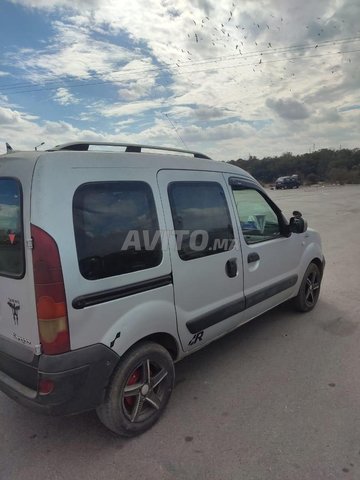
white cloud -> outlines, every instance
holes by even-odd
[[[101,122],[101,116],[114,121],[114,130],[106,133],[110,139],[116,127],[138,141],[169,142],[169,136],[178,146],[181,141],[162,113],[167,113],[185,141],[220,155],[222,159],[240,156],[242,151],[260,156],[305,149],[318,138],[323,146],[337,146],[345,138],[349,147],[357,146],[357,110],[346,116],[341,110],[344,106],[357,104],[360,83],[359,53],[351,50],[359,49],[358,19],[360,14],[360,6],[357,0],[333,0],[303,3],[300,8],[297,0],[243,0],[234,7],[232,0],[221,2],[213,0],[164,0],[160,2],[113,0],[12,0],[29,8],[52,10],[59,18],[51,24],[55,32],[41,52],[28,48],[18,53],[17,66],[22,68],[26,78],[39,83],[60,78],[64,84],[54,94],[55,99],[65,107],[80,98],[82,89],[76,90],[76,98],[67,80],[107,82],[97,86],[98,99],[87,102],[88,109],[82,108],[78,118]],[[52,133],[44,120],[37,122],[28,120],[36,131]],[[118,93],[118,100],[109,99],[106,92],[110,86]],[[84,135],[82,131],[70,126],[66,134]],[[141,133],[131,133],[136,122],[141,122]],[[22,110],[14,108],[6,117],[18,114]],[[144,128],[144,117],[152,123]],[[352,41],[339,41],[352,36]]]
[[[19,51],[17,55],[11,54],[12,62],[16,62],[18,67],[26,71],[26,77],[35,82],[43,82],[47,80],[52,80],[57,77],[64,79],[68,77],[83,80],[91,79],[94,75],[99,78],[107,80],[133,57],[125,48],[107,41],[94,39],[85,27],[80,28],[74,25],[58,21],[53,24],[57,34],[44,50],[40,51],[28,48]]]
[[[162,100],[157,101],[153,100],[145,100],[143,101],[134,101],[130,103],[124,102],[126,103],[104,104],[100,104],[96,106],[96,110],[106,117],[118,117],[129,116],[146,113],[148,111],[156,108],[160,108],[164,106],[164,104]]]
[[[269,108],[273,110],[281,117],[288,120],[302,120],[307,118],[311,115],[308,109],[303,103],[291,98],[277,99],[267,98],[266,104]]]
[[[152,90],[156,85],[156,75],[155,71],[151,69],[151,62],[136,60],[128,62],[118,75],[114,74],[110,74],[108,78],[114,81],[118,80],[121,82],[121,86],[118,90],[120,99],[131,101],[137,100],[145,97],[150,94]],[[127,81],[126,78],[126,73],[128,73],[134,77],[134,72],[136,72],[140,70],[140,76],[134,79]],[[147,67],[151,72],[151,74],[142,76],[143,72]],[[125,73],[125,79],[123,78]]]
[[[8,97],[5,95],[0,94],[0,106],[8,106],[9,102]]]
[[[2,126],[16,124],[20,120],[20,116],[19,112],[16,112],[9,109],[0,107],[0,125]]]
[[[46,121],[40,122],[35,117],[13,109],[0,107],[0,128],[2,141],[6,141],[11,144],[14,149],[32,149],[38,144],[45,140],[46,143],[44,148],[49,148],[57,144],[70,141],[83,140],[103,141],[110,138],[107,135],[99,131],[80,129],[64,121]]]
[[[58,88],[54,96],[54,100],[58,103],[62,105],[67,105],[79,103],[79,100],[66,88]]]
[[[55,8],[64,7],[77,10],[78,9],[91,9],[100,6],[102,0],[9,0],[13,3],[22,5],[28,8],[34,8],[50,10]]]

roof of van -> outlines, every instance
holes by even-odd
[[[254,178],[249,173],[238,167],[225,162],[215,161],[204,155],[197,152],[190,152],[181,150],[173,149],[168,150],[162,147],[140,146],[144,149],[159,150],[155,153],[133,151],[79,150],[71,150],[71,148],[63,148],[56,147],[48,151],[14,151],[8,154],[0,155],[0,161],[26,161],[34,164],[38,161],[44,161],[49,160],[59,162],[71,162],[71,167],[99,167],[100,164],[106,167],[114,167],[114,162],[120,167],[129,167],[160,170],[161,169],[178,169],[210,171],[215,171],[239,175],[250,179]]]

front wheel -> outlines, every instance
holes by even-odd
[[[294,304],[296,309],[301,312],[308,312],[314,308],[318,300],[320,292],[321,280],[321,274],[318,266],[314,263],[310,263],[304,275],[298,294],[294,299]]]
[[[173,389],[175,376],[174,365],[171,357],[167,350],[158,344],[148,342],[140,344],[125,354],[114,374],[108,389],[104,403],[97,408],[98,417],[105,426],[117,434],[128,437],[139,435],[152,427],[162,414],[167,404]]]

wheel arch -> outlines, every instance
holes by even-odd
[[[163,332],[155,333],[146,336],[136,342],[131,348],[135,347],[137,344],[142,343],[147,341],[156,343],[160,345],[166,349],[169,353],[174,361],[178,360],[179,353],[179,346],[176,340],[171,334]]]
[[[167,350],[171,357],[174,362],[179,358],[180,349],[178,341],[174,337],[174,336],[168,333],[164,332],[159,332],[150,334],[138,339],[125,350],[120,355],[119,361],[121,361],[121,358],[131,350],[135,349],[138,345],[147,342],[151,342],[156,343],[160,345]]]
[[[320,258],[316,257],[314,257],[311,261],[310,263],[313,263],[318,267],[321,274],[321,278],[323,275],[324,268],[324,264],[323,262]]]

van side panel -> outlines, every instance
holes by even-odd
[[[93,153],[90,162],[88,156],[74,152],[59,153],[45,156],[38,163],[34,175],[32,223],[49,233],[56,241],[59,249],[64,279],[68,310],[71,350],[77,349],[98,343],[102,343],[121,354],[146,335],[157,333],[167,333],[177,340],[178,336],[176,322],[170,260],[166,235],[162,235],[162,259],[158,265],[104,278],[97,274],[91,279],[90,273],[83,276],[80,271],[74,223],[74,195],[80,186],[95,184],[101,186],[101,182],[144,182],[151,188],[160,232],[164,232],[165,228],[164,218],[156,182],[156,171],[152,168],[131,168],[132,156],[128,153],[130,167],[120,167],[115,156],[106,157],[99,152],[98,157]],[[110,228],[111,224],[106,224],[106,228]],[[120,209],[123,202],[119,202]]]

